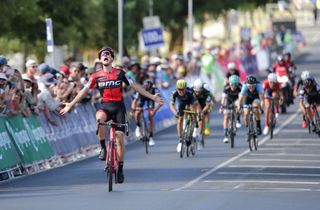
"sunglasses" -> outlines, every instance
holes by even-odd
[[[39,66],[30,66],[33,68],[37,68]]]
[[[103,51],[101,54],[101,55],[106,56],[110,56],[112,54],[108,51]]]
[[[177,90],[182,92],[183,91],[186,89],[177,89]]]
[[[249,83],[248,88],[252,88],[256,86],[255,84],[250,84]]]

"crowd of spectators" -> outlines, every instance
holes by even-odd
[[[6,57],[0,55],[0,114],[7,116],[21,114],[26,118],[32,113],[37,115],[43,111],[49,124],[56,125],[56,123],[51,116],[52,112],[59,111],[64,102],[70,102],[88,81],[90,75],[102,69],[102,64],[99,60],[95,60],[93,67],[89,68],[80,62],[75,64],[68,62],[61,65],[59,69],[55,69],[45,63],[39,64],[35,60],[29,59],[25,65],[26,69],[25,73],[8,65],[8,61]],[[120,67],[125,70],[128,77],[134,81],[141,84],[148,78],[153,80],[155,85],[159,88],[167,88],[174,84],[176,80],[188,76],[199,76],[200,72],[210,77],[214,69],[214,65],[218,66],[220,71],[225,73],[228,62],[238,60],[241,65],[245,67],[239,70],[253,72],[246,68],[244,61],[249,58],[255,60],[255,54],[259,48],[268,51],[270,59],[271,52],[277,43],[276,37],[272,38],[261,35],[254,41],[243,41],[238,45],[233,45],[228,48],[223,48],[219,46],[206,48],[202,39],[194,49],[183,54],[176,54],[166,57],[154,57],[145,55],[139,59],[136,57],[123,57]],[[94,89],[82,100],[83,103],[88,102],[96,103],[100,97],[98,90]],[[127,94],[133,94],[129,90],[125,90]]]

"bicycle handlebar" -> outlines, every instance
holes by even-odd
[[[102,125],[102,126],[113,127],[122,127],[124,126],[125,128],[126,136],[130,135],[129,134],[129,127],[128,122],[124,123],[125,124],[121,123],[116,123],[112,121],[104,122],[100,122],[100,120],[97,120],[97,126],[96,135],[98,135],[99,126]]]
[[[196,114],[196,112],[189,110],[183,110],[184,113],[192,114]]]

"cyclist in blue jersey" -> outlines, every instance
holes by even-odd
[[[244,119],[246,127],[248,128],[248,113],[249,115],[248,105],[252,105],[254,109],[254,113],[256,118],[257,131],[258,135],[262,134],[261,126],[260,113],[257,108],[259,108],[263,109],[264,105],[264,98],[263,89],[261,83],[257,81],[256,77],[252,75],[248,75],[250,76],[247,76],[245,84],[242,87],[239,97],[239,106],[241,106],[243,102],[244,115]]]

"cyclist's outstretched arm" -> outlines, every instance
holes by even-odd
[[[84,98],[89,91],[89,86],[85,86],[76,96],[70,103],[66,103],[64,108],[60,111],[60,114],[63,115],[70,111],[71,108],[82,99]]]
[[[139,93],[148,98],[160,104],[164,104],[165,100],[164,99],[159,97],[158,94],[154,94],[154,95],[151,94],[138,84],[136,83],[131,83],[130,86]]]

